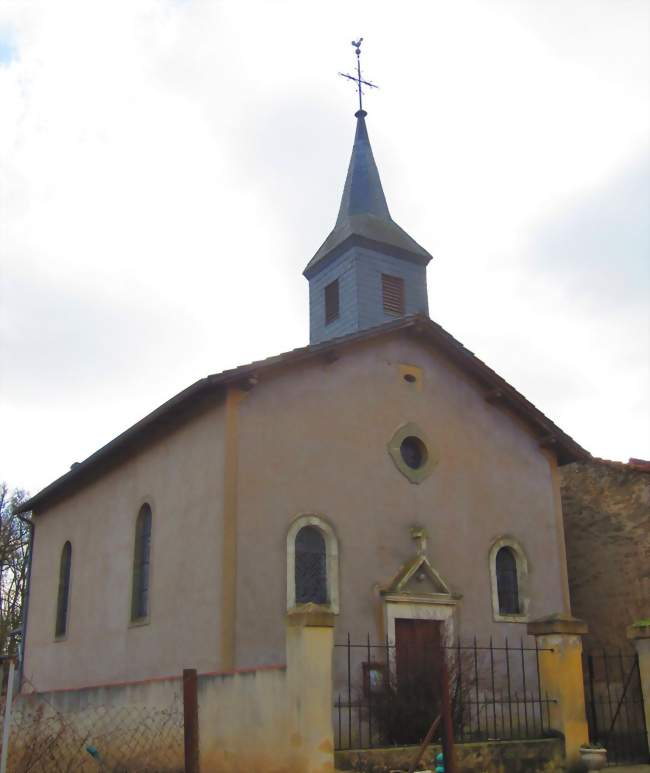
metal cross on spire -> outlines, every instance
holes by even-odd
[[[359,38],[359,41],[352,41],[351,45],[355,47],[355,51],[357,59],[357,77],[351,75],[339,72],[340,75],[356,83],[358,92],[359,104],[359,111],[363,113],[362,97],[363,93],[362,86],[364,85],[370,88],[379,88],[376,85],[368,81],[362,79],[360,63],[361,45],[363,38]]]

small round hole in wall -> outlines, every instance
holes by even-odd
[[[414,383],[417,381],[417,377],[414,374],[410,373],[406,373],[403,377],[404,380],[409,383]]]
[[[414,470],[420,469],[426,463],[428,456],[427,450],[425,445],[421,439],[415,436],[407,436],[402,442],[400,446],[400,454],[405,464],[410,468]]]

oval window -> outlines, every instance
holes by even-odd
[[[410,468],[416,470],[422,467],[427,462],[427,450],[425,445],[420,438],[413,436],[407,436],[402,442],[400,446],[400,454],[405,464]]]

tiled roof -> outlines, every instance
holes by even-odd
[[[592,461],[595,463],[600,464],[615,469],[632,471],[650,473],[650,461],[636,458],[630,458],[628,462],[623,462],[594,457]]]
[[[105,465],[113,463],[128,450],[144,442],[153,435],[165,432],[172,421],[182,421],[187,412],[233,385],[251,388],[265,371],[321,357],[327,357],[360,343],[401,331],[408,331],[449,358],[484,390],[487,401],[506,407],[527,423],[539,437],[540,444],[554,450],[560,464],[590,460],[592,456],[514,388],[439,325],[425,316],[416,315],[318,344],[303,347],[202,378],[159,407],[35,495],[21,504],[20,512],[41,508],[100,474]]]

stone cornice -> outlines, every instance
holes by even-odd
[[[562,613],[554,614],[529,622],[527,626],[527,630],[528,634],[536,636],[554,634],[581,635],[588,633],[588,626],[586,622],[567,614]]]

